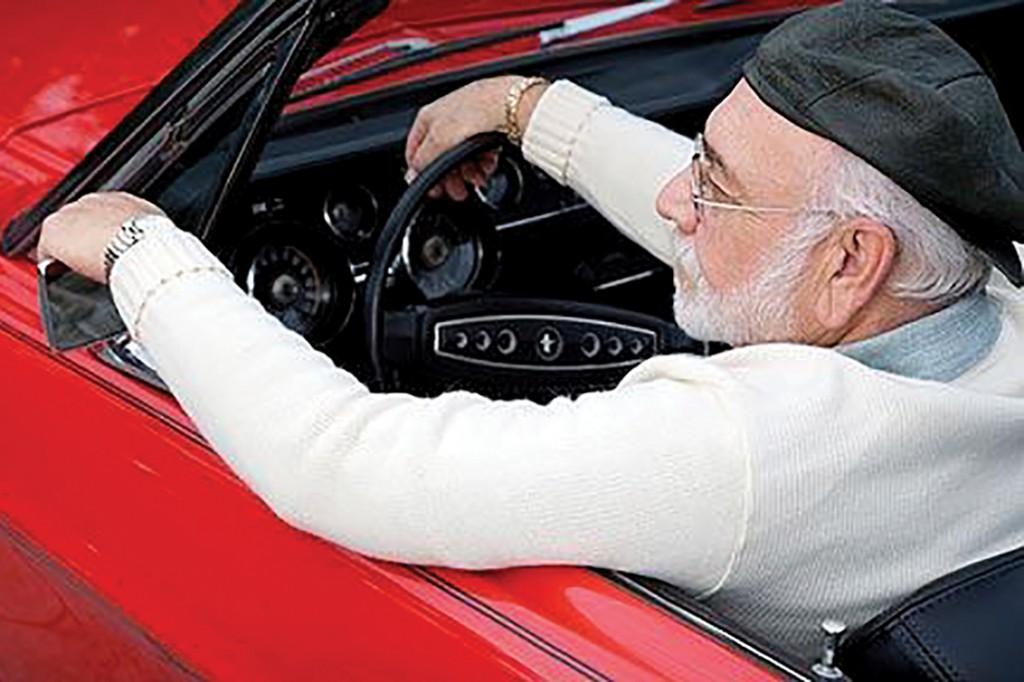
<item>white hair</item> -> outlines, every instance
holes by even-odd
[[[833,154],[820,178],[815,203],[838,212],[845,217],[863,216],[880,222],[892,231],[897,244],[898,252],[893,270],[885,285],[890,294],[897,298],[937,304],[948,303],[986,283],[993,267],[980,251],[957,235],[952,228],[893,181],[865,161],[835,144]],[[806,217],[796,229],[795,239],[803,243],[817,242],[829,230],[819,215]]]

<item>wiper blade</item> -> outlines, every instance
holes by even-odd
[[[588,32],[626,21],[642,15],[654,12],[673,4],[676,0],[649,0],[635,3],[623,7],[604,10],[561,22],[561,26],[541,31],[539,36],[542,47]]]
[[[291,95],[289,104],[297,103],[339,88],[381,76],[411,66],[434,60],[446,56],[525,37],[539,36],[542,47],[570,38],[656,11],[673,4],[677,0],[648,0],[597,12],[570,19],[505,30],[493,33],[456,40],[441,44],[431,44],[427,41],[409,46],[404,46],[402,53],[397,56],[352,72],[341,75]],[[340,63],[346,64],[390,48],[375,46],[332,65],[324,66],[324,70],[336,69]]]
[[[390,52],[402,56],[434,47],[435,43],[425,38],[412,37],[387,40],[355,53],[343,57],[317,68],[311,69],[301,76],[307,78],[334,71],[357,62],[364,61],[381,53]]]

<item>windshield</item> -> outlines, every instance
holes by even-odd
[[[808,0],[804,2],[748,2],[744,0],[646,0],[638,2],[533,0],[512,7],[498,0],[481,0],[468,6],[463,3],[430,3],[429,8],[410,0],[396,0],[383,14],[367,24],[344,45],[329,52],[299,79],[290,99],[290,110],[311,108],[344,97],[360,95],[388,86],[409,83],[434,74],[454,72],[515,57],[597,44],[625,36],[639,36],[723,22],[742,16],[787,13],[804,6],[823,4],[827,0]]]

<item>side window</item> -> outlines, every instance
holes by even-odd
[[[145,196],[164,209],[179,226],[194,232],[200,228],[205,217],[215,210],[214,204],[218,197],[221,180],[238,157],[239,150],[250,132],[245,125],[261,109],[269,96],[266,77],[271,65],[267,65],[259,73],[253,84],[225,104],[221,114],[190,143],[186,152],[173,161],[145,192]]]

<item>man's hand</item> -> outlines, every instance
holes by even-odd
[[[143,215],[165,215],[163,211],[152,203],[123,192],[89,194],[63,207],[44,220],[37,250],[38,261],[50,258],[56,259],[80,274],[98,282],[105,282],[104,255],[106,248],[123,223],[131,218]]]
[[[505,101],[511,87],[521,77],[515,76],[503,76],[475,81],[435,101],[420,110],[408,136],[405,155],[411,174],[419,173],[444,152],[476,134],[498,130],[505,122]],[[496,152],[490,152],[466,162],[446,177],[443,182],[431,190],[430,196],[437,198],[446,193],[454,200],[461,201],[467,197],[466,183],[479,187],[483,185],[496,168],[498,159]],[[524,131],[534,107],[545,87],[533,87],[524,95],[519,108],[519,126]]]

